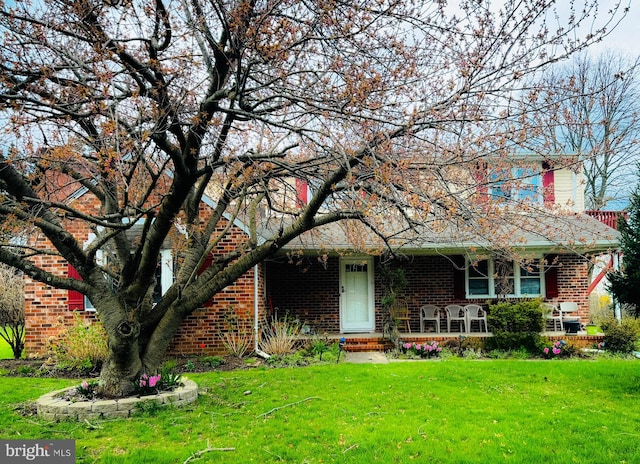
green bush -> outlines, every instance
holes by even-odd
[[[103,326],[99,322],[89,323],[85,323],[81,318],[77,317],[74,325],[63,330],[59,335],[57,340],[51,341],[51,350],[57,366],[62,369],[73,369],[90,370],[98,368],[108,358],[107,336]]]
[[[505,302],[490,305],[487,318],[489,329],[494,336],[486,340],[486,349],[515,350],[524,349],[530,352],[536,352],[541,342],[541,333],[544,328],[543,312],[539,300],[533,300],[513,303]]]
[[[638,321],[634,319],[624,319],[619,323],[614,317],[602,322],[601,326],[604,332],[603,342],[605,350],[615,353],[630,353],[636,349],[636,345],[640,335]]]

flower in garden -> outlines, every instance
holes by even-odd
[[[83,381],[81,385],[81,386],[84,390],[88,390],[89,389],[89,385],[87,381]]]
[[[151,376],[149,379],[149,387],[153,388],[154,387],[156,386],[161,377],[160,375],[155,375],[157,376]]]
[[[549,348],[547,347],[545,347],[544,350],[543,350],[546,355],[549,353]]]
[[[561,351],[559,348],[554,347],[552,351],[553,351],[553,354],[558,355],[562,352]]]

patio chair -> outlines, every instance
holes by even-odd
[[[440,333],[440,310],[436,305],[427,304],[420,307],[420,331],[425,333],[425,322],[434,322],[435,328],[436,333]]]
[[[453,304],[452,305],[448,305],[444,308],[447,315],[447,328],[448,332],[451,332],[451,322],[458,322],[459,332],[463,332],[462,328],[464,324],[465,332],[467,328],[467,322],[466,315],[464,309],[461,305]]]
[[[410,320],[408,307],[408,303],[404,301],[396,301],[392,306],[390,310],[391,317],[398,325],[405,321],[407,327],[408,333],[411,333]]]
[[[560,302],[560,312],[562,320],[562,326],[564,330],[568,333],[577,333],[579,329],[580,325],[580,321],[578,313],[578,304],[575,302]]]
[[[553,325],[553,331],[556,331],[556,322],[559,326],[559,331],[563,331],[562,315],[560,311],[556,305],[551,303],[541,303],[541,308],[543,311],[545,322],[545,330],[548,321],[552,321]]]
[[[466,313],[468,328],[467,326],[467,331],[472,332],[473,322],[478,320],[478,328],[480,332],[488,332],[487,318],[487,314],[485,310],[480,305],[474,304],[469,304],[463,307]],[[484,331],[482,328],[484,322]]]

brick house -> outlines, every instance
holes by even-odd
[[[403,268],[407,283],[402,298],[408,307],[409,323],[401,329],[420,339],[420,306],[427,304],[436,305],[441,309],[450,304],[479,304],[485,308],[499,297],[511,300],[540,298],[549,303],[574,302],[579,310],[572,315],[583,325],[589,323],[590,295],[594,261],[618,248],[618,234],[612,227],[584,212],[581,169],[577,166],[552,168],[545,162],[532,171],[526,181],[506,192],[506,187],[497,183],[484,187],[483,194],[492,195],[529,196],[536,208],[520,212],[522,226],[501,231],[525,263],[520,263],[503,252],[490,247],[487,240],[475,235],[472,226],[460,231],[451,226],[442,231],[411,238],[399,249],[403,259],[394,259],[393,266]],[[270,306],[303,322],[311,333],[380,334],[384,329],[383,299],[385,283],[379,272],[381,266],[387,259],[376,253],[355,252],[347,237],[348,232],[343,224],[331,224],[313,232],[313,237],[303,237],[286,247],[281,258],[266,262],[266,280]],[[446,336],[446,315],[441,311],[441,335]],[[309,194],[303,185],[300,200],[304,202]],[[505,278],[509,290],[501,289]],[[370,249],[379,249],[372,241]]]
[[[220,335],[230,331],[252,337],[254,332],[254,320],[264,317],[265,306],[263,270],[261,266],[257,266],[217,295],[202,308],[193,313],[184,321],[169,348],[169,354],[214,354],[225,352]],[[30,356],[42,356],[47,353],[49,341],[56,338],[64,328],[77,324],[77,318],[89,324],[96,320],[96,312],[90,300],[79,292],[54,288],[25,277],[25,353]],[[41,255],[35,259],[36,264],[55,274],[80,278],[75,269],[60,257]],[[157,271],[158,292],[163,293],[172,283],[173,264],[170,243],[161,252],[161,263]],[[65,199],[79,209],[89,211],[99,208],[99,202],[85,189],[78,189]],[[70,223],[67,229],[82,243],[89,244],[94,235],[85,222]],[[242,223],[235,221],[227,239],[218,247],[229,247],[246,236]],[[39,244],[37,248],[46,248],[47,240],[41,236],[34,236],[30,239]],[[212,200],[206,197],[204,208],[212,206]]]
[[[405,271],[408,284],[402,295],[409,308],[409,328],[412,333],[420,332],[420,306],[424,304],[444,305],[477,303],[484,306],[501,295],[513,299],[541,297],[553,303],[569,301],[577,303],[579,319],[585,324],[589,318],[588,288],[591,282],[591,258],[617,248],[617,231],[584,213],[580,171],[564,168],[551,169],[543,164],[541,169],[528,176],[526,186],[517,186],[542,207],[535,212],[522,213],[522,227],[503,232],[517,247],[519,255],[527,257],[524,265],[489,248],[483,238],[475,235],[472,227],[462,231],[449,227],[427,236],[415,237],[399,250],[405,259],[393,261]],[[251,337],[258,333],[260,323],[278,311],[299,319],[310,332],[333,334],[380,334],[383,330],[383,281],[378,269],[384,259],[378,252],[355,251],[347,238],[349,225],[337,223],[312,231],[285,247],[279,255],[255,267],[184,321],[169,350],[170,354],[224,354],[221,335],[233,329]],[[76,292],[55,289],[29,279],[25,283],[26,311],[26,353],[31,355],[45,354],[48,339],[75,322],[76,317],[89,321],[95,320],[95,312],[87,298]],[[67,273],[73,276],[74,270],[59,258],[42,257],[43,265],[61,275]],[[162,286],[170,286],[172,273],[171,255],[162,256],[159,280]],[[70,201],[83,202],[83,208],[98,208],[97,204],[87,192],[79,191],[70,196]],[[508,192],[504,185],[494,182],[483,194],[518,196],[519,192]],[[297,202],[306,202],[312,192],[304,182],[296,180]],[[91,241],[91,230],[79,227],[70,231],[83,242]],[[232,237],[242,241],[246,230],[241,222],[235,220]],[[507,270],[504,279],[498,279],[499,268]],[[555,238],[543,238],[555,230]],[[509,290],[502,288],[506,280]]]

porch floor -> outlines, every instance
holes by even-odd
[[[380,332],[375,333],[354,333],[342,334],[338,333],[326,334],[327,339],[338,341],[341,338],[345,337],[345,351],[352,352],[381,351],[388,351],[393,349],[393,344]],[[401,333],[400,336],[403,342],[424,342],[437,341],[441,343],[451,340],[459,341],[461,337],[468,338],[472,338],[476,337],[481,338],[493,336],[491,333],[481,333],[477,332],[467,333],[436,333],[432,332],[424,333]],[[575,346],[582,348],[589,347],[602,341],[603,335],[587,335],[586,332],[579,332],[576,334],[567,334],[564,332],[552,331],[542,333],[542,335],[553,341],[563,339]]]

